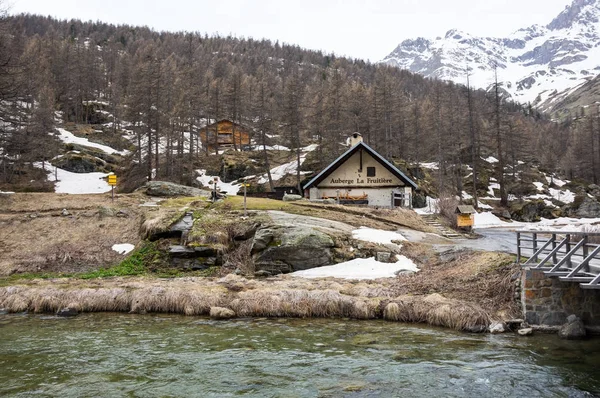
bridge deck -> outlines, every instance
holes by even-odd
[[[553,231],[517,231],[517,261],[521,266],[542,271],[547,275],[557,277],[562,281],[579,283],[583,289],[600,289],[600,233]]]

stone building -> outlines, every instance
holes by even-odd
[[[391,208],[400,207],[411,207],[412,201],[412,192],[417,189],[417,185],[401,171],[365,143],[359,133],[355,133],[350,139],[351,148],[323,170],[304,186],[305,195],[311,200],[328,199],[332,198],[343,204],[365,204],[371,206]]]

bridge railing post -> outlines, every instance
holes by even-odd
[[[534,262],[538,262],[537,249],[537,233],[533,233],[532,236],[532,245],[534,256],[533,260]]]
[[[569,253],[571,250],[571,234],[566,234],[566,237],[567,241],[565,249],[566,253],[565,254]],[[572,265],[571,256],[568,256],[567,260],[566,261],[567,267],[569,267],[569,269]]]
[[[552,247],[553,251],[555,249],[557,244],[556,241],[556,234],[552,234]],[[556,252],[553,257],[553,264],[555,264],[557,263],[557,259]]]
[[[517,258],[516,260],[517,264],[520,264],[521,256],[521,234],[520,232],[516,232],[517,238]]]

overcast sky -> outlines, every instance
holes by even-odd
[[[403,39],[421,37],[434,38],[453,28],[478,36],[506,36],[517,29],[535,24],[547,24],[569,4],[571,0],[346,0],[95,0],[3,0],[11,6],[11,13],[25,12],[53,16],[63,19],[75,18],[89,20],[149,26],[158,30],[177,31],[181,30],[269,39],[356,58],[368,59],[375,62],[385,58]]]

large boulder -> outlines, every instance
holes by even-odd
[[[595,197],[600,197],[600,186],[599,186],[596,184],[589,184],[586,190],[588,192]]]
[[[531,222],[540,221],[542,215],[545,215],[546,205],[543,200],[535,200],[537,201],[526,202],[513,205],[510,210],[510,214],[512,219],[518,221],[527,222]]]
[[[577,217],[584,218],[596,218],[600,217],[600,203],[595,198],[591,198],[586,196],[576,212]]]
[[[113,171],[111,166],[105,161],[99,158],[82,153],[74,153],[70,152],[59,158],[52,161],[53,165],[67,171],[75,173],[108,172]]]
[[[181,196],[190,197],[201,196],[208,197],[211,193],[208,191],[196,188],[163,181],[150,181],[145,184],[142,189],[144,189],[147,195],[162,197],[176,197]]]
[[[289,194],[285,193],[283,197],[283,201],[287,201],[285,202],[292,201],[298,201],[302,199],[303,197],[300,195],[293,194]]]
[[[587,334],[585,327],[582,321],[578,317],[574,315],[570,315],[567,319],[567,323],[562,326],[559,330],[558,334],[561,339],[567,339],[571,340],[580,339],[584,339]]]
[[[257,271],[267,271],[272,274],[286,273],[328,265],[332,263],[332,249],[334,245],[333,239],[327,234],[312,228],[289,225],[264,226],[257,230],[252,247],[252,251]]]

